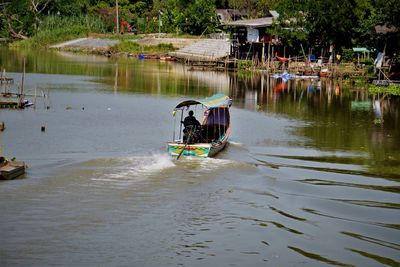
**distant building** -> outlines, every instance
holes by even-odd
[[[396,58],[400,52],[400,32],[399,28],[393,26],[385,25],[375,25],[376,39],[376,50],[378,53],[377,58],[381,55],[381,67],[384,68],[390,69],[392,73],[397,73],[395,79],[400,79],[400,63]]]
[[[222,26],[233,21],[241,20],[245,14],[240,11],[236,9],[217,9],[216,12],[219,23]]]
[[[266,29],[272,26],[274,21],[278,19],[279,15],[276,11],[269,11],[268,16],[262,18],[252,19],[238,20],[225,23],[228,28],[228,30],[231,34],[232,42],[232,55],[239,59],[257,59],[260,61],[264,61],[266,57],[267,52],[265,48],[265,44],[275,45],[279,44],[279,39],[275,36],[268,34]]]

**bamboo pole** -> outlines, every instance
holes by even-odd
[[[270,58],[271,60],[270,53],[270,44],[271,44],[269,41],[268,46],[268,52],[267,67],[268,71],[270,67]]]
[[[3,134],[1,130],[0,132],[0,156],[2,156],[3,155],[2,150],[2,134]]]
[[[23,60],[23,69],[21,85],[21,89],[19,99],[19,108],[23,108],[24,91],[24,87],[25,73],[25,57]]]
[[[271,64],[272,62],[272,58],[274,54],[274,47],[272,47],[271,56]],[[273,66],[273,70],[275,73],[275,66]]]
[[[18,80],[17,85],[17,91],[18,103],[18,107],[20,107],[21,103],[21,92],[20,83]]]
[[[265,44],[263,41],[262,48],[262,55],[261,59],[262,63],[262,66],[264,66],[265,60]]]
[[[22,98],[24,94],[24,88],[25,72],[25,65],[26,61],[24,57],[23,62],[23,70],[22,79],[21,92]]]
[[[37,95],[37,87],[35,87],[34,94],[34,108],[36,111],[36,107]]]

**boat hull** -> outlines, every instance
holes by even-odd
[[[25,164],[24,162],[16,161],[6,161],[8,162],[2,164],[0,167],[0,180],[9,180],[14,179],[24,174],[25,172]]]
[[[201,158],[212,157],[225,148],[226,142],[210,143],[201,143],[189,144],[185,145],[184,143],[180,142],[172,142],[167,144],[168,153],[172,156],[179,156],[181,153],[181,156],[188,156],[197,157]]]

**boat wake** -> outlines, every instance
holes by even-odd
[[[164,153],[155,153],[144,156],[137,156],[108,159],[97,159],[85,163],[83,167],[88,167],[94,171],[91,176],[91,180],[97,182],[104,182],[117,184],[122,186],[145,180],[152,176],[157,176],[165,170],[176,166],[171,157]]]
[[[179,163],[179,169],[186,171],[187,174],[192,173],[197,174],[194,176],[200,176],[205,174],[214,173],[220,171],[235,170],[252,169],[253,167],[252,165],[238,161],[229,159],[211,158],[182,157],[179,161],[174,160],[178,167],[178,161]]]
[[[133,169],[134,173],[150,173],[159,172],[165,169],[171,168],[176,166],[172,158],[165,153],[155,153],[149,156],[128,158],[126,159],[134,164]]]
[[[210,158],[182,157],[178,160],[164,152],[158,151],[151,154],[112,158],[103,158],[90,160],[83,163],[75,170],[79,176],[84,176],[92,182],[92,186],[104,187],[105,185],[109,187],[125,188],[134,185],[145,184],[154,182],[171,178],[176,179],[184,179],[192,177],[207,176],[229,170],[246,170],[254,168],[255,166],[233,160],[226,159]]]
[[[240,147],[244,147],[245,145],[242,143],[230,140],[229,143],[229,145],[234,146]]]

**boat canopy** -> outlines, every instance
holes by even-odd
[[[180,109],[180,108],[188,106],[200,104],[204,105],[207,109],[214,108],[225,107],[229,107],[232,103],[232,99],[231,99],[227,96],[223,94],[216,94],[212,96],[202,99],[198,99],[186,100],[180,103],[176,106],[174,110]]]

